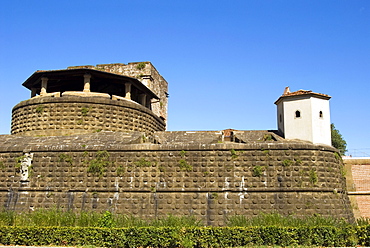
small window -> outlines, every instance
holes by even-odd
[[[319,117],[322,118],[323,118],[323,112],[321,110],[319,113]]]
[[[299,112],[298,109],[295,113],[295,117],[298,118],[302,117],[301,116],[300,110]]]
[[[282,115],[280,113],[279,117],[279,121],[282,122]]]

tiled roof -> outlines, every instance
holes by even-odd
[[[280,96],[278,100],[275,101],[275,104],[277,104],[284,98],[298,96],[312,96],[320,98],[327,99],[327,100],[331,98],[329,95],[325,94],[312,92],[311,90],[299,90],[294,92],[290,92],[289,87],[286,87],[284,93]]]

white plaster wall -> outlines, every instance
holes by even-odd
[[[286,98],[277,105],[277,117],[278,129],[283,132],[285,139],[297,139],[309,141],[315,144],[323,144],[331,146],[330,114],[329,101],[327,100],[309,96],[295,96],[297,97]],[[297,118],[295,117],[295,113],[297,110],[301,112],[301,117]],[[324,114],[320,119],[320,110]],[[282,120],[280,123],[280,114],[282,114]]]
[[[284,129],[285,139],[299,139],[309,141],[313,141],[312,133],[312,129],[311,114],[312,113],[311,106],[311,98],[307,97],[298,96],[292,99],[287,99],[283,101],[284,117]],[[297,110],[301,112],[301,117],[297,118],[295,117],[295,113]]]
[[[285,131],[284,126],[284,117],[283,119],[284,115],[284,109],[283,105],[284,106],[282,102],[280,102],[277,106],[277,116],[278,130],[284,134]],[[280,114],[281,116],[281,122],[280,119]]]
[[[318,144],[323,144],[331,146],[331,141],[330,116],[330,112],[329,101],[327,100],[312,97],[311,99],[312,107],[312,119],[313,139],[313,143]],[[322,111],[323,115],[320,119],[320,117],[319,112]]]

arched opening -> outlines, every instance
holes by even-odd
[[[295,113],[295,118],[300,118],[301,116],[301,114],[299,110],[298,109]]]
[[[319,117],[322,118],[323,118],[323,112],[321,110],[319,113]]]

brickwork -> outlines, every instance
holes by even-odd
[[[343,159],[347,169],[347,176],[346,174],[348,189],[348,194],[350,195],[351,203],[354,209],[355,217],[358,218],[363,217],[370,218],[370,159],[359,159],[354,158],[350,159]]]
[[[347,195],[345,193],[345,183],[342,176],[342,166],[335,153],[335,149],[300,143],[264,142],[244,144],[240,143],[186,144],[133,144],[134,136],[130,138],[128,134],[110,133],[99,133],[75,136],[61,137],[19,137],[15,142],[8,136],[1,137],[0,158],[1,167],[0,186],[0,200],[5,208],[26,211],[30,209],[56,207],[78,211],[82,209],[102,211],[109,210],[119,213],[131,214],[145,218],[153,218],[169,214],[178,215],[194,215],[210,225],[223,225],[226,218],[236,214],[251,216],[259,213],[276,211],[282,214],[309,215],[316,213],[326,216],[342,217],[352,220],[352,213]],[[33,153],[31,175],[28,182],[20,182],[20,176],[15,162],[26,152]],[[101,164],[103,171],[88,172],[94,164]]]
[[[137,131],[145,133],[148,136],[152,135],[154,131],[161,131],[165,130],[165,124],[163,120],[155,115],[152,111],[132,101],[124,100],[120,101],[96,97],[65,96],[56,98],[52,97],[46,97],[34,98],[21,102],[13,108],[11,134],[34,136],[40,135],[44,136],[67,135],[85,133],[90,133],[103,130],[106,131],[117,131],[121,132],[130,131]]]

